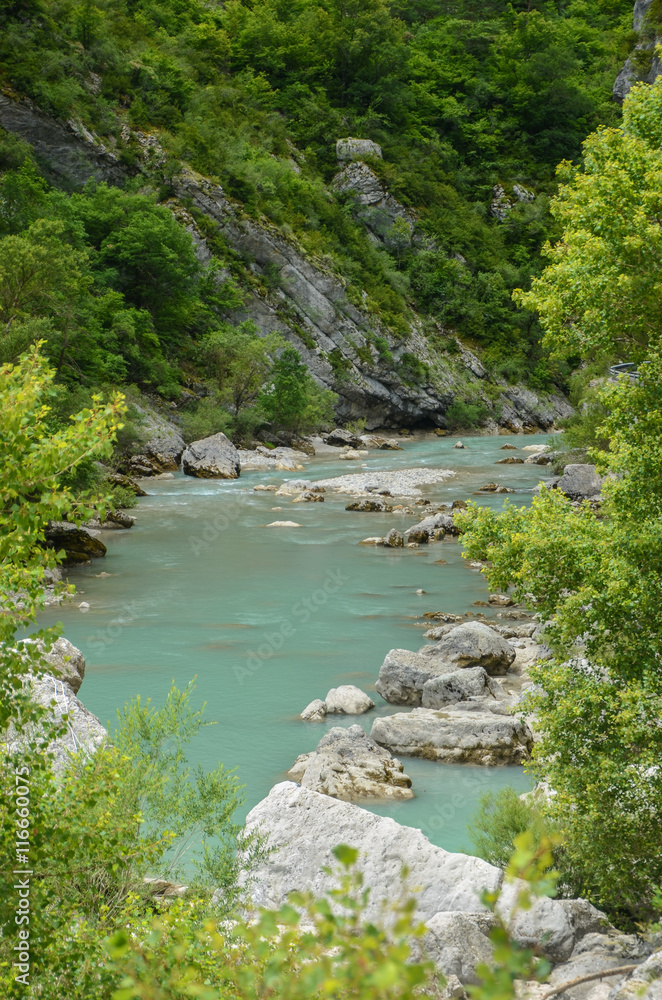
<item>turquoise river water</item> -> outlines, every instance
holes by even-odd
[[[487,596],[485,580],[462,559],[458,542],[449,540],[416,549],[392,550],[358,545],[361,539],[413,524],[412,515],[346,512],[347,497],[327,495],[324,503],[290,505],[289,499],[252,491],[253,485],[302,477],[315,479],[363,471],[359,463],[316,458],[300,473],[246,472],[238,481],[204,481],[177,475],[174,480],[145,481],[149,496],[138,501],[136,526],[128,532],[103,532],[108,556],[70,574],[79,591],[72,604],[44,613],[41,623],[63,622],[65,635],[84,652],[88,665],[81,700],[105,723],[114,721],[116,710],[136,694],[162,702],[173,679],[181,688],[196,676],[196,703],[207,702],[207,717],[218,724],[204,729],[192,746],[192,761],[236,767],[246,798],[243,814],[268,793],[301,753],[311,750],[330,727],[358,722],[369,731],[375,716],[400,710],[383,702],[373,687],[386,651],[395,647],[416,649],[424,644],[422,612],[436,609],[463,614]],[[405,759],[405,769],[413,780],[416,797],[409,802],[371,805],[374,811],[423,830],[432,841],[451,851],[470,847],[465,826],[482,791],[510,785],[520,791],[531,786],[520,768],[479,768]],[[498,458],[526,453],[500,451],[504,437],[466,437],[464,451],[453,449],[453,440],[430,436],[403,444],[403,452],[375,451],[364,463],[370,469],[449,468],[457,474],[439,485],[421,488],[422,494],[436,500],[467,499],[481,484],[495,480],[516,490],[511,501],[529,504],[533,485],[549,476],[547,468],[534,465],[493,465]],[[341,683],[354,683],[372,695],[378,707],[359,719],[333,715],[326,723],[302,723],[296,716],[311,701]],[[505,441],[518,447],[548,441],[545,435],[509,436]],[[274,520],[297,520],[303,527],[271,530],[264,526]],[[500,508],[504,496],[481,497],[480,502]],[[80,600],[90,602],[89,612],[78,610]]]

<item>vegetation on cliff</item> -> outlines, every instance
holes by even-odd
[[[414,311],[423,316],[433,351],[456,351],[453,331],[481,349],[493,375],[542,389],[565,386],[577,352],[553,359],[541,345],[536,311],[510,297],[542,271],[541,246],[557,225],[547,211],[558,160],[578,158],[582,139],[598,125],[617,123],[620,111],[611,98],[611,83],[630,42],[631,0],[588,0],[574,3],[435,0],[412,4],[377,0],[315,0],[208,3],[141,0],[33,0],[29,3],[4,2],[0,10],[0,74],[7,90],[31,96],[40,108],[62,119],[77,119],[95,131],[128,169],[144,159],[144,140],[159,140],[151,164],[152,191],[92,189],[69,196],[49,190],[26,150],[6,138],[1,155],[3,260],[41,255],[51,261],[44,294],[25,299],[2,339],[3,356],[14,355],[39,332],[64,381],[78,385],[133,384],[172,399],[190,377],[210,379],[199,344],[242,299],[236,284],[255,282],[246,264],[214,237],[212,266],[198,264],[189,236],[168,212],[169,182],[184,161],[220,183],[247,215],[268,220],[317,262],[341,275],[351,301],[366,307],[405,343]],[[381,144],[385,158],[369,163],[389,189],[419,219],[415,237],[399,218],[376,240],[361,222],[353,196],[333,189],[336,137],[362,135]],[[426,377],[411,351],[401,375],[405,384]],[[481,420],[475,400],[458,400],[467,420]]]

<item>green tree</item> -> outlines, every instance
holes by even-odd
[[[485,572],[492,588],[513,587],[516,599],[531,603],[546,624],[544,637],[554,655],[531,670],[541,693],[531,699],[541,737],[534,750],[534,773],[549,782],[555,793],[545,809],[564,833],[564,878],[571,888],[606,908],[614,919],[626,924],[651,917],[654,892],[662,881],[662,853],[658,839],[662,815],[662,774],[657,763],[662,755],[662,731],[658,723],[662,710],[662,642],[657,624],[657,608],[662,598],[662,358],[657,350],[649,354],[644,374],[636,384],[623,379],[602,389],[599,399],[607,414],[599,432],[608,442],[608,451],[594,454],[602,470],[613,475],[602,488],[606,498],[599,517],[587,503],[578,510],[561,494],[545,489],[527,509],[506,505],[502,514],[472,505],[461,517],[467,556],[487,561]]]
[[[271,384],[261,395],[259,399],[260,406],[266,417],[276,428],[301,433],[333,422],[333,406],[335,399],[335,394],[318,386],[301,360],[299,353],[293,347],[286,347],[273,365],[271,376]]]
[[[551,262],[540,277],[534,280],[530,292],[517,291],[515,298],[522,304],[538,311],[548,345],[557,353],[590,357],[596,352],[607,352],[625,359],[641,360],[649,343],[659,337],[662,326],[662,151],[662,78],[650,86],[636,85],[624,105],[622,129],[601,129],[586,140],[581,168],[565,163],[558,168],[563,184],[550,209],[564,230],[560,242],[543,250]]]
[[[208,373],[212,376],[224,402],[237,417],[243,409],[253,406],[271,371],[278,352],[285,347],[285,341],[277,334],[259,335],[254,324],[248,321],[237,327],[226,325],[209,333],[202,342],[202,349]]]

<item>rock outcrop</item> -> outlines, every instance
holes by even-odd
[[[134,404],[140,418],[139,432],[141,436],[141,440],[139,453],[133,455],[126,461],[127,471],[136,476],[151,476],[177,470],[185,445],[179,427],[145,404]]]
[[[238,450],[222,432],[192,443],[185,450],[182,456],[182,470],[187,475],[200,478],[236,479],[240,473],[240,460]]]
[[[350,803],[337,800],[287,781],[277,785],[249,814],[245,825],[249,832],[260,830],[274,850],[252,874],[246,888],[255,906],[280,907],[293,889],[322,895],[335,881],[325,870],[334,864],[332,849],[340,843],[359,849],[358,866],[369,889],[366,918],[377,922],[388,921],[390,908],[402,889],[405,896],[413,895],[417,918],[426,923],[430,931],[426,944],[442,972],[453,973],[467,982],[472,982],[476,966],[487,954],[483,939],[491,924],[491,916],[480,901],[482,890],[495,891],[503,885],[503,871],[477,858],[448,852],[431,844],[420,830],[400,825],[392,819],[378,816]],[[529,911],[519,913],[513,924],[516,941],[534,946],[554,963],[567,961],[583,938],[606,928],[606,917],[583,900],[537,900]],[[518,886],[508,886],[504,888],[499,910],[508,921]],[[409,872],[407,887],[402,885],[401,871],[405,865]]]
[[[468,702],[440,710],[416,708],[409,712],[375,719],[371,733],[376,742],[397,754],[450,763],[467,763],[491,766],[523,764],[529,757],[533,746],[533,735],[527,723],[516,717],[484,710],[483,702],[474,703]]]
[[[598,474],[594,465],[586,464],[571,464],[564,467],[563,475],[555,482],[555,487],[571,499],[577,501],[592,499],[599,496],[603,485],[607,478]]]
[[[68,522],[50,522],[45,531],[46,544],[57,551],[64,550],[65,554],[64,565],[79,565],[87,563],[93,558],[100,558],[105,556],[107,550],[105,544],[90,530],[84,527],[79,527]]]
[[[403,765],[386,750],[369,737],[360,726],[354,725],[347,729],[336,727],[330,730],[320,741],[315,751],[298,757],[287,775],[304,787],[343,801],[355,801],[363,799],[382,800],[400,800],[413,798],[414,794],[411,788],[412,781],[404,772]]]
[[[64,722],[64,731],[53,741],[49,743],[49,748],[54,754],[54,769],[56,773],[65,767],[72,754],[80,752],[93,753],[103,742],[108,734],[99,719],[86,709],[76,696],[85,674],[85,662],[81,652],[65,639],[58,639],[47,654],[42,654],[45,665],[52,667],[53,673],[43,673],[40,677],[27,677],[25,683],[29,690],[32,700],[48,710],[46,718],[59,723]],[[10,730],[6,740],[9,752],[19,752],[28,740],[43,740],[43,727],[37,724],[18,734]],[[39,642],[39,646],[43,653],[43,644]]]
[[[656,47],[662,42],[662,27],[648,16],[654,0],[635,0],[633,15],[633,28],[639,37],[634,50],[624,65],[613,86],[613,97],[622,104],[635,82],[653,83],[662,72],[662,62],[656,51]]]

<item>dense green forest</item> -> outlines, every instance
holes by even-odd
[[[40,108],[63,120],[77,119],[115,151],[129,171],[138,161],[137,131],[156,136],[165,156],[122,191],[92,186],[74,193],[50,189],[30,151],[8,135],[0,146],[0,268],[10,288],[20,259],[34,266],[34,287],[3,303],[2,360],[15,360],[26,345],[42,337],[61,383],[78,392],[123,383],[175,399],[187,378],[201,378],[218,390],[218,353],[205,348],[205,338],[229,330],[222,317],[241,301],[242,262],[217,238],[211,267],[197,262],[190,238],[163,204],[172,193],[168,183],[184,162],[219,182],[249,217],[268,219],[311,257],[342,276],[351,300],[365,305],[397,336],[406,339],[412,311],[429,318],[433,349],[453,347],[438,331],[455,331],[482,355],[494,375],[541,389],[564,388],[576,356],[551,358],[541,347],[537,314],[511,299],[513,288],[526,288],[542,268],[541,246],[558,234],[548,208],[558,162],[580,158],[582,141],[597,125],[618,123],[620,110],[611,97],[612,82],[633,42],[631,0],[488,2],[433,0],[411,3],[378,0],[317,0],[204,3],[194,0],[58,0],[0,4],[0,72],[6,93],[30,96]],[[379,142],[384,158],[370,161],[393,195],[418,215],[420,237],[412,242],[393,227],[379,246],[367,233],[350,198],[329,187],[336,170],[335,140],[350,134]],[[215,415],[193,423],[199,430],[237,427],[222,389]],[[512,207],[499,219],[491,211],[494,185],[501,185]],[[312,413],[328,412],[328,403],[313,400]],[[536,196],[518,201],[513,184]],[[250,429],[262,418],[256,413],[244,423]]]

